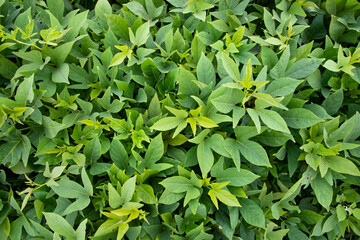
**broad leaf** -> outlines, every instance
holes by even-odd
[[[239,203],[243,206],[240,209],[241,216],[244,217],[245,221],[251,225],[253,225],[261,228],[265,228],[265,219],[264,214],[262,210],[253,200],[249,199],[241,198]]]
[[[288,110],[290,111],[285,111],[282,115],[282,116],[288,125],[289,127],[297,129],[310,127],[322,121],[322,120],[315,115],[315,114],[310,111],[306,109],[300,108],[295,108],[293,109]]]
[[[286,71],[285,76],[297,79],[302,79],[310,75],[315,71],[317,70],[320,65],[323,61],[323,59],[319,59],[311,58],[310,59],[306,58],[307,59],[302,59],[296,62]]]
[[[209,173],[214,162],[214,157],[210,148],[210,145],[206,140],[199,143],[197,150],[197,156],[201,172],[203,177],[204,177]]]
[[[238,142],[238,147],[242,155],[251,163],[260,166],[265,166],[270,167],[271,165],[269,161],[269,159],[266,152],[263,147],[259,144],[253,141],[246,140],[242,140]]]
[[[47,223],[52,230],[60,235],[65,237],[68,239],[76,239],[76,233],[74,229],[71,226],[64,218],[59,215],[55,213],[46,212],[44,215],[46,219]]]
[[[333,190],[330,184],[324,179],[319,176],[318,176],[313,180],[311,182],[311,186],[314,191],[317,198],[317,199],[322,206],[328,210],[332,201],[333,195]]]

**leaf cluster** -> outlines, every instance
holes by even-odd
[[[360,236],[360,90],[360,3],[355,0],[150,0],[115,1],[49,0],[0,0],[0,239],[77,239],[140,239],[144,240],[167,239],[244,239],[289,240],[356,239]]]

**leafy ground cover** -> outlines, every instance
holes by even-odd
[[[357,239],[360,234],[360,170],[360,117],[359,113],[360,53],[360,4],[355,0],[272,0],[139,0],[135,1],[29,0],[0,0],[0,239],[143,239],[245,239],[292,240]]]

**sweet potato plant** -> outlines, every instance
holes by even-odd
[[[162,240],[175,239],[204,240],[211,239],[276,240],[287,239],[292,240],[359,239],[360,233],[360,90],[360,3],[354,0],[66,0],[0,0],[0,239],[94,240],[121,239]]]

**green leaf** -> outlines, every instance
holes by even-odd
[[[89,178],[87,173],[86,172],[85,168],[82,168],[81,175],[82,180],[84,187],[85,191],[89,194],[88,195],[92,196],[93,194],[93,186],[90,179]]]
[[[234,186],[238,187],[247,185],[251,183],[261,176],[257,175],[248,170],[244,169],[239,170],[235,168],[227,168],[227,169],[220,171],[211,171],[211,175],[216,178],[219,182],[229,182],[228,186]]]
[[[303,219],[305,223],[309,224],[314,225],[318,222],[320,222],[323,218],[324,220],[324,216],[312,211],[308,210],[302,210],[300,214],[301,219]]]
[[[150,167],[155,164],[158,160],[160,160],[163,155],[164,151],[164,144],[162,138],[162,134],[160,134],[157,136],[151,141],[147,151],[146,152],[144,160],[140,163],[139,168],[138,166],[139,171],[143,171],[146,168]]]
[[[158,68],[158,67],[154,61],[148,58],[141,64],[141,70],[143,71],[144,75],[149,77],[150,78],[155,80],[159,80],[161,77],[161,73]]]
[[[306,14],[302,8],[302,5],[298,2],[294,2],[293,4],[292,2],[290,9],[289,8],[289,13],[291,13],[299,16],[306,17]]]
[[[104,26],[106,26],[107,20],[106,22],[106,17],[107,15],[111,15],[112,11],[112,10],[111,6],[107,0],[98,0],[95,6],[95,13],[96,17],[100,20],[100,23]]]
[[[119,240],[123,239],[123,238],[125,234],[129,228],[129,227],[128,223],[124,222],[121,222],[119,225],[118,229],[117,240]]]
[[[261,109],[257,111],[262,121],[270,128],[274,130],[283,132],[287,133],[291,133],[290,132],[284,120],[277,112],[269,110],[263,109]]]
[[[70,43],[72,43],[75,41],[79,40],[83,37],[87,36],[85,35],[78,36],[81,29],[84,25],[86,23],[89,10],[87,10],[73,16],[71,14],[71,20],[70,18],[67,28],[68,26],[69,32],[62,38],[66,41],[75,40]],[[64,50],[66,54],[65,56],[61,56],[65,61],[67,54],[66,52],[72,48],[68,49],[68,46],[56,50],[52,53],[58,53],[62,54],[60,50]],[[63,62],[64,61],[60,61],[57,65]],[[43,46],[43,53],[45,48]],[[49,56],[52,58],[51,54]],[[62,46],[66,44],[61,45]]]
[[[46,219],[48,226],[56,233],[67,238],[68,239],[76,239],[76,233],[75,231],[71,226],[68,221],[67,222],[64,218],[57,214],[55,213],[45,212],[43,213]]]
[[[242,216],[248,224],[258,227],[265,229],[265,220],[264,213],[260,207],[252,200],[250,199],[240,198],[240,203],[242,207],[240,208],[240,212]]]
[[[140,184],[136,186],[135,190],[137,194],[141,199],[144,203],[149,204],[156,204],[157,202],[156,198],[155,197],[153,187],[152,189],[151,185],[145,184]]]
[[[355,176],[360,176],[360,172],[357,167],[351,160],[338,156],[329,156],[325,158],[325,159],[330,169],[334,170],[333,171],[345,174],[347,174]]]
[[[56,83],[63,83],[70,84],[69,79],[68,81],[69,71],[69,65],[65,63],[61,64],[60,64],[58,68],[52,73],[52,81]]]
[[[261,93],[255,92],[257,93],[253,93],[252,96],[255,97],[255,98],[265,102],[271,106],[278,106],[278,104],[274,98],[270,95],[265,93]]]
[[[161,108],[159,100],[157,94],[155,94],[149,105],[149,109],[148,110],[149,116],[150,118],[158,116],[161,114]]]
[[[222,20],[216,20],[209,23],[216,29],[222,32],[229,32],[233,29],[229,28],[229,26]]]
[[[339,222],[340,222],[346,219],[347,215],[347,213],[345,209],[345,207],[340,204],[338,204],[336,208],[336,214]]]
[[[303,108],[294,108],[287,111],[285,111],[282,115],[283,119],[285,120],[289,127],[297,129],[310,127],[322,121],[322,119],[318,118],[315,114],[308,110]]]
[[[223,113],[227,113],[234,109],[235,108],[237,104],[241,103],[241,102],[244,97],[245,96],[243,92],[238,89],[232,89],[228,88],[224,93],[224,94],[219,96],[212,99],[211,98],[211,102],[219,112]]]
[[[129,34],[128,25],[125,19],[119,15],[113,14],[107,17],[107,24],[114,34],[118,36],[126,39],[129,40]]]
[[[303,176],[298,181],[291,186],[282,197],[280,201],[280,203],[282,202],[286,202],[291,200],[295,198],[299,193],[301,189]]]
[[[329,115],[333,115],[337,113],[342,105],[344,98],[343,90],[340,87],[340,89],[330,95],[323,101],[322,106],[327,112]]]
[[[187,118],[188,117],[188,113],[184,110],[180,109],[177,109],[166,106],[166,109],[178,118],[181,119]]]
[[[262,166],[271,167],[267,154],[263,147],[259,144],[253,141],[242,139],[244,140],[238,141],[238,147],[242,155],[251,163],[255,165]]]
[[[238,124],[240,120],[245,114],[245,109],[241,107],[235,106],[233,110],[233,128],[235,128]]]
[[[25,144],[23,138],[15,138],[17,139],[12,139],[12,140],[5,143],[0,146],[0,163],[12,163],[12,165],[14,165],[18,163],[23,154]]]
[[[76,231],[77,235],[77,239],[81,240],[85,240],[86,234],[86,226],[88,219],[84,219],[79,225]]]
[[[241,161],[240,158],[240,153],[238,148],[237,143],[234,139],[228,138],[224,141],[223,145],[225,149],[230,155],[234,163],[236,168],[239,170],[240,170]]]
[[[1,74],[4,78],[11,79],[14,75],[18,68],[16,64],[1,55],[0,56],[0,76]]]
[[[125,4],[124,5],[129,8],[131,12],[132,12],[136,15],[141,17],[142,19],[146,20],[150,20],[150,16],[149,18],[148,14],[144,8],[143,5],[138,2],[134,1],[133,1]]]
[[[16,101],[23,104],[24,105],[26,105],[26,103],[28,100],[30,104],[32,102],[34,98],[33,83],[34,79],[34,75],[30,75],[32,76],[28,78],[24,78],[24,80],[19,86],[16,93],[15,98]]]
[[[307,58],[310,54],[313,46],[314,41],[312,41],[308,43],[301,46],[297,48],[295,53],[294,58],[299,59]]]
[[[240,73],[237,64],[228,56],[224,53],[223,52],[221,56],[222,60],[222,63],[224,68],[227,73],[232,79],[236,81],[240,81]]]
[[[296,227],[294,226],[289,226],[289,230],[291,231],[288,232],[288,236],[290,240],[307,240],[308,238],[308,236],[302,232],[302,231],[297,228],[297,225]]]
[[[200,143],[205,141],[205,139],[208,135],[210,132],[210,130],[209,129],[205,129],[203,130],[193,138],[189,140],[189,142],[197,144],[201,144]]]
[[[334,131],[330,133],[330,135],[327,140],[329,142],[335,142],[339,140],[351,137],[350,133],[351,134],[355,130],[356,132],[356,126],[355,124],[356,118],[359,113],[357,111],[357,114],[352,117],[344,122],[339,128]]]
[[[210,119],[206,117],[202,116],[197,116],[199,117],[193,117],[197,119],[196,120],[197,124],[201,126],[202,127],[207,128],[211,128],[218,127],[218,125],[216,124]]]
[[[30,220],[30,221],[35,228],[37,232],[38,231],[40,235],[44,237],[46,239],[52,239],[53,235],[53,233],[49,230],[43,226],[31,219]]]
[[[219,200],[228,206],[239,207],[241,206],[237,198],[232,194],[226,190],[219,188],[213,188],[209,190],[208,194],[213,202],[216,208],[219,209],[217,201],[217,199]]]
[[[163,10],[164,6],[164,5],[159,6],[161,7],[156,8],[156,7],[153,2],[154,1],[149,0],[145,0],[145,3],[148,13],[150,17],[150,19],[154,19],[160,16]]]
[[[320,65],[324,60],[325,59],[305,58],[307,59],[302,59],[296,62],[286,71],[285,76],[292,78],[298,79],[302,79],[305,78],[310,75],[317,70]]]
[[[339,72],[340,70],[340,69],[337,64],[337,63],[332,60],[327,60],[324,64],[323,66],[329,70],[335,72]]]
[[[173,193],[182,193],[187,191],[192,188],[193,188],[193,186],[190,179],[180,176],[174,176],[165,179],[161,182],[159,183],[162,185],[169,191]]]
[[[79,184],[76,182],[75,182],[63,177],[61,180],[57,181],[57,184],[59,185],[51,185],[51,187],[54,191],[57,194],[62,197],[67,198],[80,198],[86,196],[90,196],[89,192]]]
[[[41,65],[43,64],[43,61],[42,56],[40,51],[36,50],[32,50],[29,52],[14,52],[15,55],[23,59],[24,60],[34,63],[38,63],[36,64]]]
[[[180,68],[180,69],[177,81],[178,81],[179,85],[179,90],[178,94],[182,94],[198,96],[199,89],[197,85],[192,81],[197,79],[195,77],[190,71],[183,69],[185,68]]]
[[[319,105],[315,104],[307,104],[302,107],[311,111],[318,117],[322,119],[331,119],[332,117],[328,114],[324,108]]]
[[[224,138],[219,134],[214,134],[209,138],[207,139],[208,143],[209,143],[212,150],[221,155],[227,157],[231,157],[227,151],[226,150],[224,146]]]
[[[205,46],[203,42],[199,39],[197,35],[196,34],[191,43],[191,55],[195,63],[197,63],[199,60],[201,56],[205,50]]]
[[[76,199],[76,201],[72,203],[64,210],[63,214],[66,215],[67,215],[76,211],[80,211],[86,208],[90,203],[90,198],[85,196],[83,196]]]
[[[138,45],[136,46],[140,46],[144,44],[145,44],[150,35],[150,31],[149,22],[147,22],[142,25],[136,30],[136,34],[135,36],[136,42],[134,44]]]
[[[74,41],[70,41],[72,42],[68,42],[56,47],[57,48],[51,48],[47,46],[44,46],[43,49],[43,54],[50,57],[52,62],[56,64],[55,65],[59,67],[65,60],[73,47]]]
[[[177,126],[183,122],[187,121],[186,120],[177,118],[178,117],[165,117],[167,118],[163,118],[156,122],[151,128],[155,130],[162,131],[167,131],[177,127]]]
[[[338,21],[339,19],[337,16],[333,15],[331,15],[331,17],[329,29],[329,34],[331,38],[332,39],[337,42],[341,41],[340,40],[343,36],[346,29],[345,25],[341,23]]]
[[[47,0],[47,5],[51,13],[60,21],[62,20],[64,11],[64,1],[52,0]]]
[[[135,191],[136,176],[133,176],[133,177],[127,180],[124,184],[121,189],[121,202],[124,203],[128,203],[132,198]]]
[[[117,167],[123,170],[127,169],[128,163],[128,155],[123,145],[119,140],[115,139],[112,140],[110,147],[110,157]]]
[[[45,136],[51,139],[56,137],[57,134],[63,129],[65,125],[52,120],[51,118],[44,116],[43,115],[43,120],[42,120],[45,132]]]
[[[326,233],[331,231],[335,229],[337,227],[338,223],[337,218],[335,214],[332,214],[331,216],[327,218],[323,225],[322,229],[322,233]]]
[[[123,202],[121,198],[119,193],[117,191],[111,184],[112,183],[108,183],[109,199],[109,204],[111,208],[116,209],[121,206],[121,205]]]
[[[252,126],[237,126],[234,130],[235,135],[237,140],[246,140],[256,136],[259,134],[257,131],[256,127]],[[263,127],[260,132],[264,132],[262,131],[265,130],[265,127]]]
[[[350,133],[344,138],[344,141],[349,142],[356,141],[354,140],[360,136],[360,123],[359,125],[360,119],[360,115],[358,111],[351,119],[350,119],[345,122],[350,122],[345,125],[347,125],[346,128],[347,128],[349,124],[351,127],[352,118],[355,118],[354,119],[354,127]],[[342,129],[343,127],[341,126],[340,128]]]
[[[291,137],[281,132],[265,130],[267,131],[265,131],[257,137],[255,139],[263,143],[268,146],[275,147],[279,147],[284,145]]]
[[[96,138],[94,138],[85,146],[84,151],[83,151],[87,159],[87,162],[93,163],[97,161],[100,158],[101,154],[101,144],[97,136]]]
[[[280,229],[282,230],[273,231],[267,234],[267,239],[270,240],[282,240],[289,231],[289,229]]]
[[[115,66],[119,65],[124,61],[127,56],[127,53],[123,52],[121,52],[116,54],[115,54],[111,62],[110,63],[109,68]]]
[[[315,195],[320,204],[326,209],[329,210],[330,205],[332,201],[333,195],[333,191],[332,187],[326,180],[322,178],[318,175],[315,179],[310,182],[311,186],[315,193]]]
[[[278,61],[278,60],[277,56],[275,52],[269,48],[264,46],[262,46],[261,51],[261,58],[263,65],[269,69],[271,69],[275,66]]]
[[[262,132],[261,131],[261,125],[259,115],[257,111],[253,109],[249,108],[248,107],[247,111],[250,117],[254,123],[258,133]]]
[[[298,85],[302,83],[302,81],[287,77],[284,77],[277,79],[270,82],[266,88],[265,94],[266,93],[267,93],[271,95],[272,97],[285,96],[290,94],[294,92]]]
[[[267,8],[263,8],[264,10],[264,23],[266,28],[269,32],[272,36],[276,35],[275,24],[275,20],[274,22],[272,15],[265,9]]]
[[[94,235],[94,238],[103,239],[97,237],[101,237],[115,231],[123,222],[124,221],[112,220],[107,220],[99,226]]]
[[[203,178],[204,177],[209,173],[214,162],[214,157],[210,148],[210,146],[209,144],[206,140],[199,143],[197,150],[197,155],[198,161]]]
[[[212,82],[216,83],[215,82],[215,71],[213,65],[209,59],[202,53],[197,65],[197,80],[208,85],[209,84]]]
[[[277,79],[285,76],[285,71],[288,65],[289,60],[290,56],[290,48],[288,47],[286,47],[279,60],[274,67],[270,72],[270,76],[274,79]]]

